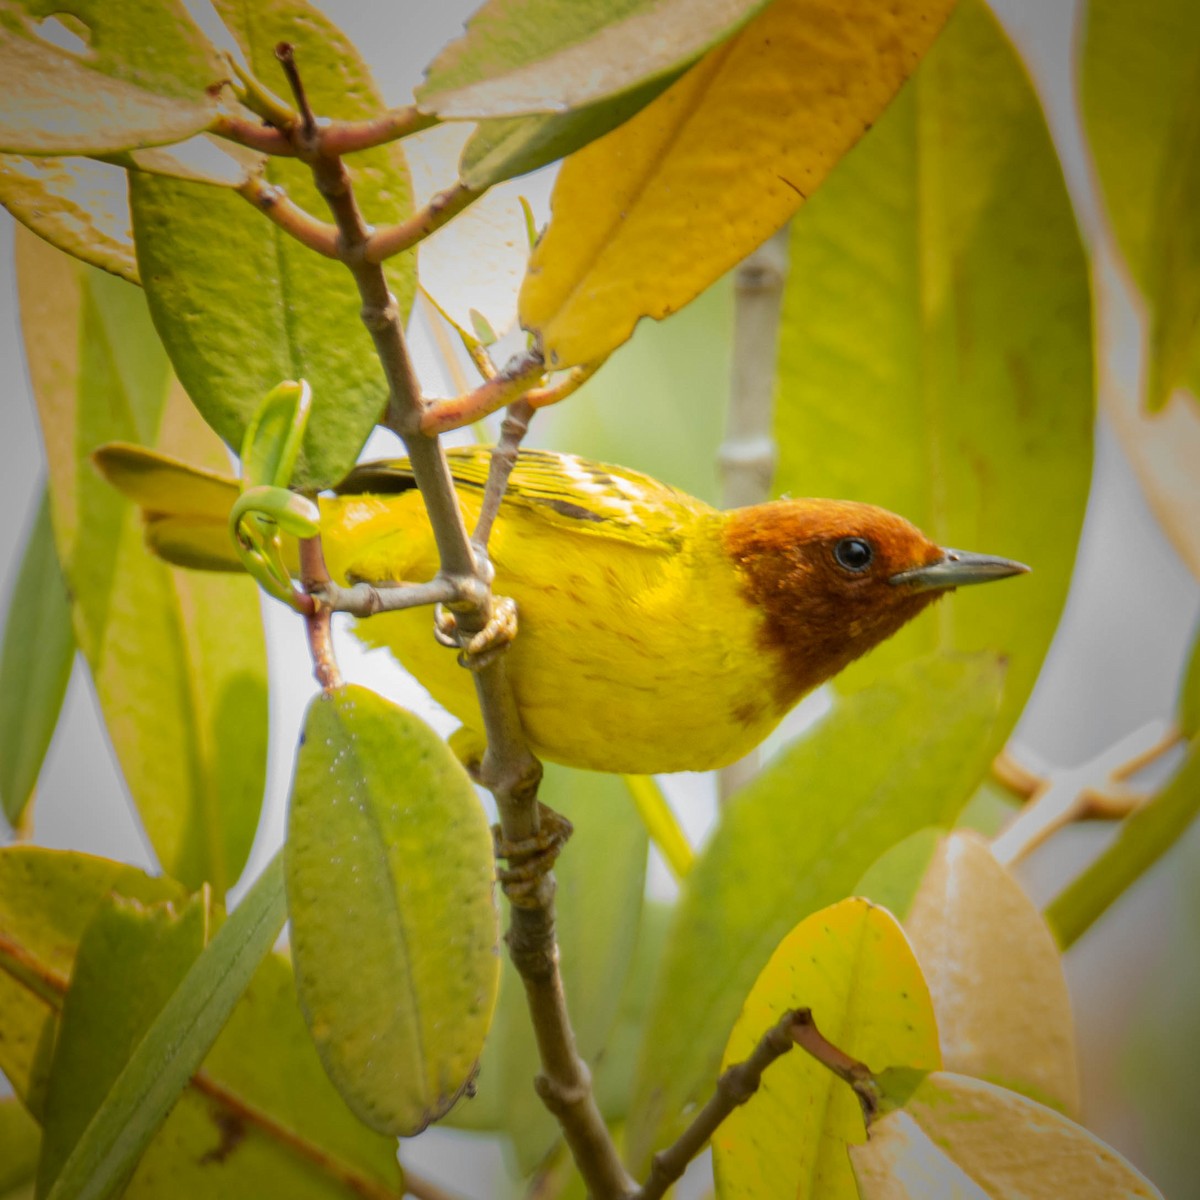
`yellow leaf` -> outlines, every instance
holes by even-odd
[[[878,1073],[892,1066],[934,1071],[940,1064],[936,1027],[929,993],[905,936],[891,914],[864,899],[846,899],[805,919],[783,940],[754,985],[726,1046],[722,1069],[749,1056],[761,1036],[790,1008],[811,1007],[817,1027],[831,1042]],[[857,1192],[845,1147],[866,1140],[861,1110],[854,1092],[809,1055],[794,1050],[773,1064],[765,1074],[759,1092],[725,1121],[713,1138],[714,1162],[720,1200],[776,1200],[784,1196],[798,1200],[857,1200]]]
[[[549,363],[556,368],[596,359],[626,340],[640,316],[664,317],[692,299],[780,226],[876,119],[926,51],[952,9],[954,0],[776,0],[738,35],[715,49],[631,121],[565,160],[553,194],[553,221],[534,254],[520,297],[521,323],[539,335]]]
[[[959,1075],[936,1073],[924,1080],[902,1110],[893,1112],[873,1126],[869,1143],[849,1149],[862,1200],[928,1200],[932,1197],[960,1200],[1060,1200],[1083,1197],[1111,1200],[1162,1200],[1159,1192],[1114,1150],[1060,1114],[1003,1088]]]
[[[954,1071],[990,1080],[1072,1113],[1079,1109],[1079,1092],[1070,1000],[1057,944],[1036,906],[976,833],[958,831],[942,841],[916,895],[905,926],[932,994],[945,1064]]]

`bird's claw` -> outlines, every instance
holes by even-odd
[[[456,614],[442,605],[437,605],[434,610],[435,638],[442,645],[459,650],[459,664],[469,669],[477,671],[490,664],[516,637],[518,626],[517,605],[510,597],[494,596],[490,618],[484,628],[470,637],[464,644],[461,640]]]
[[[573,825],[568,819],[539,801],[538,805],[540,828],[539,833],[533,837],[510,843],[504,839],[499,825],[492,826],[495,858],[508,860],[507,868],[497,868],[497,879],[512,904],[517,907],[535,907],[540,903],[539,888],[573,831]]]

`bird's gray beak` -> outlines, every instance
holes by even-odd
[[[890,577],[889,582],[894,585],[907,585],[917,591],[942,590],[987,582],[1029,572],[1029,567],[1016,561],[945,548],[940,560],[929,565],[904,571]]]

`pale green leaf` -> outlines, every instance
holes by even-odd
[[[889,847],[926,825],[951,823],[989,762],[988,744],[1003,675],[995,661],[985,656],[968,660],[934,659],[912,664],[871,690],[842,701],[820,725],[785,750],[757,780],[732,798],[707,848],[685,880],[647,1022],[630,1125],[630,1159],[635,1167],[644,1163],[652,1149],[674,1136],[683,1107],[706,1096],[718,1071],[718,1050],[736,1015],[739,1002],[782,937],[803,917],[848,895],[864,871]]]
[[[0,1098],[0,1199],[5,1200],[21,1200],[24,1195],[32,1196],[32,1188],[40,1147],[40,1132],[37,1124],[15,1097]]]
[[[131,228],[125,171],[114,165],[86,158],[64,157],[30,158],[13,155],[0,155],[0,202],[16,218],[41,237],[71,255],[135,283],[139,282]]]
[[[984,650],[1007,657],[1005,701],[994,732],[997,749],[1014,725],[1033,686],[1064,605],[1089,489],[1093,431],[1093,373],[1088,269],[1059,165],[1035,94],[1015,51],[981,0],[964,0],[910,85],[793,221],[780,339],[777,419],[779,492],[869,501],[904,515],[944,546],[1015,558],[1033,567],[1033,575],[951,595],[840,677],[838,687],[861,688],[921,652]]]
[[[1005,1086],[1074,1115],[1080,1102],[1072,1010],[1060,954],[1049,929],[1033,902],[977,834],[958,832],[943,839],[922,882],[904,924],[933,996],[945,1067]]]
[[[215,51],[192,22],[182,0],[141,0],[137,3],[106,3],[102,0],[4,0],[0,5],[0,77],[5,80],[6,101],[0,121],[0,151],[39,154],[100,154],[179,141],[207,127],[217,115],[217,93],[226,73]]]
[[[0,808],[11,825],[17,827],[33,791],[58,718],[74,658],[75,640],[71,624],[70,603],[54,543],[47,498],[44,494],[28,536],[20,570],[8,602],[0,660]]]
[[[1175,386],[1188,385],[1195,392],[1200,372],[1200,239],[1195,214],[1200,201],[1200,26],[1192,0],[1150,0],[1133,6],[1119,0],[1090,0],[1081,8],[1080,103],[1098,179],[1111,225],[1130,271],[1145,299],[1148,318],[1147,402],[1153,410],[1163,406]]]
[[[71,593],[76,637],[93,676],[106,727],[147,834],[165,872],[193,887],[208,879],[221,894],[234,882],[244,863],[258,822],[265,777],[266,733],[265,651],[257,592],[250,580],[173,571],[145,552],[139,512],[98,475],[88,458],[99,445],[117,439],[182,451],[202,468],[225,468],[226,456],[174,382],[139,289],[73,261],[22,230],[17,247],[18,282],[28,361],[47,451],[54,536]]]
[[[862,896],[886,908],[900,919],[904,919],[936,849],[943,831],[935,827],[926,827],[913,833],[891,846],[867,869],[853,889],[855,895]]]
[[[307,379],[314,390],[313,408],[293,484],[300,489],[334,485],[349,469],[386,404],[387,391],[382,370],[360,316],[362,301],[347,267],[311,251],[273,225],[237,195],[198,184],[137,172],[130,177],[130,194],[138,259],[155,323],[181,381],[207,421],[236,452],[262,397],[283,380]],[[358,53],[345,37],[302,0],[273,0],[250,11],[225,0],[217,3],[256,74],[282,93],[287,86],[273,51],[280,39],[294,44],[308,96],[319,114],[331,109],[345,119],[374,117],[383,106]],[[390,143],[354,156],[351,166],[357,200],[368,223],[383,225],[403,219],[411,210],[409,178],[400,146]],[[324,220],[331,219],[306,167],[296,160],[271,159],[265,177],[308,212]],[[385,272],[402,314],[408,314],[414,290],[414,257],[409,253],[389,260]]]
[[[1200,631],[1198,629],[1180,688],[1178,703],[1178,718],[1181,734],[1190,740],[1200,734]]]
[[[859,898],[844,900],[807,917],[781,941],[750,991],[725,1048],[722,1070],[747,1059],[764,1034],[791,1009],[808,1007],[821,1034],[843,1052],[877,1072],[899,1065],[910,1070],[936,1070],[941,1064],[933,1005],[917,962],[901,928],[889,912]],[[757,1093],[728,1117],[713,1136],[714,1169],[720,1200],[775,1200],[784,1196],[802,1200],[859,1200],[845,1148],[866,1141],[861,1105],[851,1088],[807,1053],[795,1048],[767,1070]]]
[[[1124,1159],[1095,1136],[1053,1110],[997,1086],[960,1075],[937,1072],[922,1081],[901,1111],[893,1112],[873,1126],[869,1142],[849,1148],[861,1200],[928,1200],[932,1197],[960,1197],[964,1200],[1061,1200],[1065,1197],[1094,1197],[1109,1200],[1163,1200],[1159,1192]]]
[[[764,6],[765,0],[558,0],[488,0],[468,22],[465,36],[449,45],[427,69],[427,80],[416,92],[421,108],[445,118],[507,117],[526,113],[561,112],[625,93],[663,77],[674,76],[710,48],[727,38]]]
[[[81,936],[106,896],[115,894],[149,903],[159,900],[181,901],[185,896],[183,888],[172,880],[150,877],[132,867],[82,854],[19,845],[0,848],[0,1010],[5,1016],[0,1028],[0,1069],[35,1119],[42,1113],[59,1012]]]
[[[117,1193],[219,1034],[234,1007],[281,930],[287,917],[281,856],[276,856],[184,975],[126,1061],[61,1168],[48,1195],[49,1200],[101,1200]]]
[[[472,1079],[494,1008],[499,975],[498,920],[493,894],[493,860],[489,827],[469,778],[446,744],[418,719],[363,688],[347,686],[316,698],[309,707],[291,797],[287,849],[287,875],[293,951],[302,1006],[326,1070],[352,1109],[374,1129],[411,1136],[446,1113]]]
[[[207,889],[176,909],[169,901],[147,906],[115,896],[104,901],[81,938],[68,989],[63,1001],[43,1116],[43,1147],[37,1174],[37,1195],[45,1197],[132,1053],[208,941],[212,916],[210,894]]]

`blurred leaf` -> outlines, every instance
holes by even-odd
[[[932,1073],[921,1083],[902,1111],[893,1112],[872,1126],[869,1142],[849,1149],[862,1200],[925,1200],[933,1196],[968,1196],[999,1200],[1061,1200],[1065,1197],[1103,1197],[1108,1200],[1162,1200],[1158,1191],[1118,1154],[1087,1131],[1051,1109],[989,1083],[949,1073]]]
[[[941,1064],[933,1006],[919,966],[898,923],[887,911],[855,897],[810,915],[783,939],[751,989],[725,1048],[722,1070],[748,1058],[762,1037],[790,1008],[810,1007],[818,1030],[838,1048],[877,1072],[898,1065],[920,1070],[937,1070]],[[729,1116],[712,1137],[714,1168],[720,1200],[773,1200],[785,1196],[803,1200],[859,1200],[845,1147],[866,1141],[861,1104],[851,1088],[808,1054],[796,1048],[773,1064],[764,1075],[758,1093]]]
[[[551,367],[564,367],[602,357],[629,337],[640,316],[660,319],[683,306],[781,226],[882,111],[932,42],[954,0],[832,3],[821,0],[776,0],[733,38],[710,53],[652,103],[610,135],[571,156],[560,171],[552,197],[552,222],[533,254],[520,299],[521,324],[537,335]]]
[[[325,1075],[299,1010],[291,968],[285,958],[271,954],[260,966],[196,1078],[147,1149],[125,1195],[132,1200],[161,1200],[163,1179],[169,1179],[173,1198],[204,1200],[217,1190],[229,1200],[256,1200],[264,1195],[285,1194],[297,1200],[330,1200],[397,1191],[399,1175],[394,1140],[372,1133],[353,1116]],[[6,1016],[0,1027],[0,1063],[23,1093],[40,1105],[61,1006],[78,941],[92,916],[111,893],[151,901],[183,898],[182,889],[171,881],[149,878],[134,869],[90,857],[21,847],[0,851],[0,977],[0,1005]],[[36,1048],[37,1062],[22,1061]]]
[[[717,503],[720,491],[717,465],[729,393],[734,298],[731,277],[726,276],[707,290],[691,305],[664,324],[642,322],[631,339],[568,402],[540,411],[533,434],[549,447],[637,469],[711,503]]]
[[[934,650],[991,651],[1008,659],[1006,691],[992,746],[998,749],[1017,720],[1036,679],[1065,602],[1088,494],[1093,435],[1091,322],[1088,269],[1059,165],[1033,89],[1012,46],[980,0],[964,0],[911,86],[794,222],[780,338],[777,491],[869,501],[903,514],[945,546],[1018,558],[1035,569],[1027,580],[967,590],[949,598],[841,676],[838,686],[852,690],[874,682],[898,663]]]
[[[1129,270],[1145,298],[1148,314],[1149,357],[1147,375],[1147,402],[1152,411],[1162,407],[1175,386],[1189,385],[1195,394],[1200,374],[1200,241],[1194,214],[1200,202],[1200,27],[1191,0],[1152,0],[1132,7],[1117,0],[1089,0],[1081,11],[1080,102],[1095,166],[1110,221]]]
[[[0,155],[0,202],[16,218],[41,237],[71,255],[135,283],[139,283],[131,229],[125,172],[117,166],[85,158],[28,158],[12,155]]]
[[[939,843],[942,831],[931,826],[916,831],[893,845],[869,866],[853,889],[854,894],[866,898],[890,911],[900,920],[904,920]]]
[[[115,896],[105,900],[83,934],[61,1012],[43,1116],[43,1147],[37,1174],[37,1195],[47,1196],[72,1152],[132,1053],[204,947],[210,935],[211,895],[206,888],[177,909],[170,901],[147,906]]]
[[[1000,1084],[1074,1115],[1080,1105],[1072,1010],[1060,953],[1037,907],[977,834],[959,832],[943,840],[913,902],[905,927],[932,993],[944,1062],[949,1069]]]
[[[16,828],[31,797],[58,719],[74,659],[75,640],[71,624],[70,601],[56,552],[50,521],[48,496],[44,493],[29,534],[19,572],[8,604],[0,661],[0,805],[10,825]]]
[[[1200,459],[1200,406],[1180,397],[1155,414],[1146,412],[1139,404],[1136,395],[1116,386],[1107,386],[1101,390],[1102,411],[1109,418],[1158,523],[1193,576],[1200,580],[1200,474],[1194,467]]]
[[[732,799],[702,856],[685,880],[647,1021],[630,1122],[630,1162],[639,1169],[654,1148],[673,1137],[684,1106],[706,1097],[718,1070],[717,1049],[736,1016],[737,1006],[782,937],[803,917],[848,895],[865,870],[888,848],[926,825],[951,823],[989,763],[988,742],[1002,677],[995,660],[985,657],[966,660],[933,659],[914,663],[874,689],[841,701],[829,717],[779,755],[757,779]]]
[[[489,0],[468,20],[465,35],[446,47],[426,70],[426,81],[415,91],[421,108],[445,118],[482,118],[576,109],[624,93],[663,75],[671,76],[726,38],[764,6],[765,0],[624,0],[582,3],[577,0]]]
[[[165,872],[193,887],[206,880],[222,895],[243,868],[257,824],[264,789],[267,727],[265,649],[257,594],[250,580],[171,571],[142,547],[139,513],[99,476],[87,459],[98,446],[118,438],[169,450],[186,448],[187,457],[203,468],[225,468],[228,459],[174,382],[137,288],[75,262],[25,232],[18,231],[17,274],[27,356],[47,451],[54,536],[73,600],[75,635],[91,670],[109,736],[151,844]]]
[[[1062,948],[1067,949],[1184,834],[1200,810],[1200,741],[1193,740],[1186,759],[1176,774],[1153,798],[1137,809],[1122,822],[1116,838],[1087,869],[1070,884],[1045,908],[1045,916]]]
[[[1180,688],[1178,704],[1178,718],[1181,734],[1188,739],[1194,739],[1200,732],[1200,628],[1198,628],[1193,643],[1189,659]]]
[[[281,855],[275,856],[234,911],[190,965],[125,1060],[55,1178],[47,1200],[104,1200],[120,1191],[145,1150],[214,1042],[287,919]]]
[[[569,1003],[578,1052],[594,1071],[605,1061],[639,932],[647,856],[647,837],[618,776],[575,770],[547,763],[538,798],[570,820],[576,829],[568,850],[556,863],[556,914],[562,981]],[[449,1122],[466,1128],[504,1131],[511,1137],[521,1175],[527,1174],[540,1164],[562,1133],[530,1083],[539,1070],[539,1058],[523,985],[506,953],[497,1008],[481,1065],[476,1096],[457,1107]]]
[[[173,880],[149,877],[135,868],[86,855],[21,845],[0,848],[0,1013],[0,1069],[35,1119],[42,1115],[59,1010],[83,932],[106,897],[115,894],[149,903],[159,900],[182,901],[185,890]]]
[[[0,5],[0,77],[5,79],[6,102],[0,122],[0,151],[39,154],[99,154],[178,141],[207,127],[216,116],[219,84],[228,77],[215,51],[192,22],[181,0],[156,0],[151,4],[115,4],[97,0],[4,0]],[[61,44],[78,44],[78,49],[64,49]]]
[[[489,826],[465,771],[443,741],[415,717],[361,687],[344,687],[316,698],[309,707],[291,797],[287,850],[288,896],[297,984],[308,1024],[327,1071],[353,1111],[374,1129],[411,1136],[446,1113],[472,1078],[492,1016],[499,976],[498,919],[493,896],[493,858]]]
[[[0,1099],[0,1197],[4,1200],[20,1200],[23,1195],[32,1196],[32,1186],[40,1150],[40,1132],[37,1124],[15,1097],[10,1096]],[[27,1183],[29,1187],[28,1193],[23,1188]]]
[[[571,154],[625,122],[664,91],[684,68],[655,78],[628,91],[564,113],[499,118],[480,122],[464,149],[459,169],[461,180],[471,188],[483,188],[528,173]]]
[[[283,379],[308,379],[315,401],[293,486],[316,489],[336,483],[349,469],[386,404],[387,392],[382,370],[360,316],[361,301],[349,271],[342,264],[315,254],[268,222],[239,196],[201,185],[138,172],[130,177],[130,195],[139,264],[155,324],[182,382],[207,421],[235,451],[263,396]],[[293,43],[309,99],[319,113],[330,107],[347,120],[375,116],[384,107],[356,50],[338,30],[301,0],[272,0],[249,11],[226,0],[216,5],[238,38],[255,75],[283,93],[287,86],[273,51],[280,39]],[[354,192],[367,220],[378,225],[400,220],[412,210],[408,173],[399,144],[390,143],[354,156]],[[274,157],[265,175],[309,213],[327,220],[328,211],[303,163]],[[413,254],[390,259],[385,271],[404,316],[411,306],[415,275]]]

